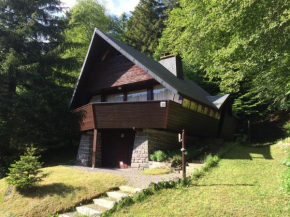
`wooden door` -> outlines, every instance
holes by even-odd
[[[108,130],[103,132],[102,133],[102,165],[105,167],[126,168],[130,167],[131,163],[132,153],[134,143],[135,133],[133,130]],[[121,162],[124,164],[120,165],[120,163]]]

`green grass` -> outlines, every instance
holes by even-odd
[[[113,216],[145,216],[227,216],[290,216],[289,204],[290,198],[280,189],[281,185],[281,176],[286,167],[280,164],[280,160],[285,156],[281,145],[271,145],[273,146],[249,147],[237,146],[222,157],[217,167],[210,170],[204,176],[194,183],[195,186],[185,188],[161,190],[156,194],[149,196],[147,200],[122,209],[118,212],[113,214]]]
[[[0,180],[0,217],[27,216],[48,216],[48,214],[54,214],[60,212],[60,211],[69,209],[81,203],[96,197],[113,188],[118,187],[126,182],[124,178],[115,175],[83,172],[61,166],[49,167],[42,169],[47,173],[51,174],[37,187],[24,194],[18,193],[13,187],[11,193],[7,196],[5,196],[8,187],[4,180]]]
[[[142,174],[147,175],[159,175],[171,173],[173,171],[169,168],[163,167],[156,167],[158,168],[153,168],[147,169],[143,171],[142,170]]]

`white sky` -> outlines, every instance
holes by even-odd
[[[124,12],[129,13],[131,10],[132,12],[139,2],[139,0],[102,0],[98,2],[105,2],[106,7],[109,13],[115,15],[119,16]],[[76,0],[61,0],[64,4],[65,7],[69,7],[69,8],[73,7],[76,3]]]

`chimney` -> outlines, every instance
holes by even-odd
[[[159,62],[161,64],[166,68],[173,74],[177,77],[181,79],[183,79],[183,75],[182,64],[181,58],[178,56],[171,55],[167,55],[165,54],[161,59]]]

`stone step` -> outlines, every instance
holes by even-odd
[[[100,216],[102,212],[102,211],[97,210],[84,206],[79,206],[81,207],[76,207],[77,212],[82,215],[89,216]]]
[[[129,186],[120,186],[119,189],[123,192],[133,194],[140,192],[142,190],[140,188],[136,188]]]
[[[115,199],[118,201],[119,201],[123,198],[131,195],[129,194],[115,191],[111,192],[107,192],[108,197]]]
[[[107,199],[102,198],[100,199],[96,199],[92,200],[95,202],[93,203],[99,206],[102,207],[109,209],[113,208],[113,207],[115,203],[114,201]]]
[[[72,212],[68,213],[60,214],[59,217],[79,217],[79,214],[76,212]]]

